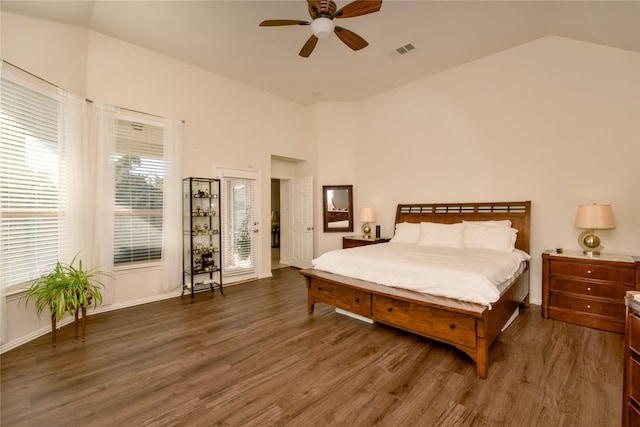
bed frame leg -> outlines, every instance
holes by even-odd
[[[476,354],[477,376],[482,379],[487,379],[488,363],[488,354],[489,346],[487,340],[485,326],[487,324],[484,320],[483,322],[478,322],[477,329],[477,336],[476,340],[477,350]]]

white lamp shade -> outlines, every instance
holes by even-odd
[[[579,205],[575,223],[575,228],[592,229],[611,229],[615,228],[615,224],[611,207],[611,205],[599,205],[593,204],[591,205]]]
[[[361,208],[360,207],[359,216],[359,221],[364,222],[372,222],[376,221],[376,215],[375,208],[365,207]]]
[[[310,25],[312,33],[319,39],[325,38],[330,35],[334,31],[335,25],[332,19],[320,17],[313,20]]]

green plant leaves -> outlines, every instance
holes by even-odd
[[[36,311],[39,317],[45,308],[49,308],[52,316],[61,319],[67,311],[73,315],[79,310],[86,308],[93,302],[95,308],[102,303],[102,296],[101,291],[105,285],[96,278],[100,276],[114,278],[111,274],[101,271],[96,268],[84,269],[80,259],[76,268],[73,264],[77,261],[75,256],[70,264],[63,264],[58,262],[50,273],[35,280],[25,293],[24,297],[26,302],[33,298]]]

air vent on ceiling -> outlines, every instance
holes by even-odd
[[[391,51],[390,55],[393,56],[400,56],[408,53],[414,50],[416,48],[410,43],[408,43]]]

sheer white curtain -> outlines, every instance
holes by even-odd
[[[60,245],[60,261],[70,263],[75,255],[89,265],[92,260],[88,245],[92,227],[92,205],[86,201],[86,195],[91,193],[90,174],[86,166],[89,161],[89,153],[87,147],[87,123],[86,100],[59,88],[60,107],[58,112],[59,128],[60,153],[59,172],[60,179],[59,206],[66,207],[59,211],[59,234],[62,245]]]
[[[114,269],[114,237],[113,233],[114,223],[115,164],[112,154],[115,152],[118,109],[114,107],[93,102],[91,106],[91,135],[89,139],[90,164],[91,189],[82,200],[90,206],[92,213],[93,225],[90,233],[91,241],[92,266],[96,266],[102,271],[113,273]],[[102,276],[101,280],[105,286],[103,294],[103,304],[109,304],[113,302],[113,280]]]
[[[164,119],[164,134],[163,155],[165,162],[165,176],[163,182],[163,206],[162,283],[162,291],[169,292],[176,289],[182,284],[182,190],[182,123],[174,120]]]

